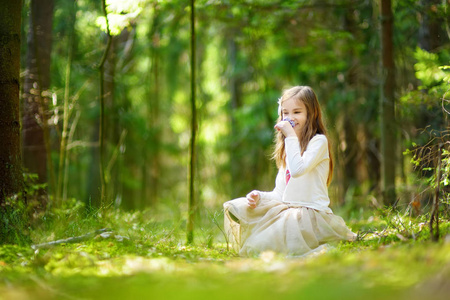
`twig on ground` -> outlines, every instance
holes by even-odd
[[[61,244],[70,243],[76,243],[94,238],[95,236],[104,232],[112,231],[111,229],[107,228],[103,228],[87,234],[81,236],[62,239],[46,243],[39,244],[33,245],[30,247],[33,249],[50,248],[57,245]]]

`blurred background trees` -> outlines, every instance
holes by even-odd
[[[52,76],[50,72],[52,45],[53,35],[52,37],[54,0],[38,1],[34,0],[29,2],[28,27],[28,33],[23,35],[23,42],[26,41],[27,49],[25,59],[25,67],[22,96],[23,100],[22,109],[22,133],[23,163],[24,167],[28,172],[37,174],[39,183],[44,183],[48,182],[52,190],[56,189],[55,175],[52,164],[48,123],[49,102],[51,101],[49,90]],[[46,194],[42,189],[40,194]],[[44,201],[45,197],[40,200]]]
[[[383,203],[382,167],[380,93],[387,78],[381,66],[381,1],[346,0],[334,1],[312,0],[308,1],[203,1],[196,1],[196,102],[198,121],[195,196],[203,206],[217,209],[224,201],[244,195],[252,189],[272,190],[277,169],[270,158],[273,142],[273,128],[277,115],[277,100],[284,88],[294,85],[310,85],[316,90],[323,108],[333,145],[336,167],[330,194],[333,209],[342,208],[356,217],[365,207],[396,203],[406,208],[420,192],[416,172],[412,172],[411,154],[402,155],[407,148],[426,143],[428,135],[421,134],[421,129],[443,130],[448,128],[447,114],[441,108],[448,96],[448,71],[438,68],[450,61],[448,1],[426,0],[422,1],[402,0],[392,2],[392,58],[395,65],[394,114],[386,121],[397,134],[387,169],[392,171],[397,193]],[[74,198],[84,201],[88,207],[99,207],[101,194],[100,161],[100,96],[104,101],[104,154],[103,161],[107,203],[127,209],[139,209],[150,206],[178,217],[186,217],[188,190],[187,177],[188,173],[190,129],[190,38],[189,1],[107,0],[108,23],[103,15],[101,1],[26,0],[23,7],[22,38],[22,126],[24,167],[45,181],[50,199],[63,201]],[[103,96],[99,94],[98,68],[107,44],[106,24],[110,29],[111,41],[104,65]]]

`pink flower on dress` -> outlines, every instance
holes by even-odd
[[[286,179],[286,185],[289,181],[291,176],[290,177],[290,172],[287,168],[285,177]]]

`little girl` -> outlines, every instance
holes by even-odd
[[[356,235],[348,229],[341,217],[334,215],[328,206],[330,202],[327,189],[332,177],[333,163],[330,153],[330,147],[317,98],[313,90],[307,86],[296,86],[285,91],[280,99],[278,112],[279,117],[275,126],[277,133],[275,149],[273,155],[279,169],[274,190],[270,192],[264,192],[255,190],[247,194],[246,198],[239,198],[224,203],[225,219],[225,229],[230,242],[241,255],[252,255],[268,250],[291,255],[303,255],[325,243],[337,240],[354,240]]]

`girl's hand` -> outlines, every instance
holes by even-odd
[[[248,206],[252,209],[254,209],[257,205],[260,199],[260,196],[259,191],[254,190],[246,195],[246,197],[248,201]]]
[[[282,133],[285,137],[292,136],[296,136],[294,129],[288,121],[281,121],[275,125],[274,128],[277,130],[282,132]]]

